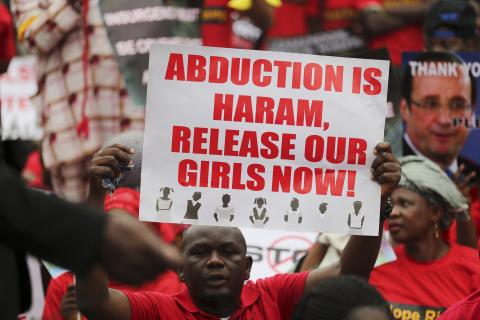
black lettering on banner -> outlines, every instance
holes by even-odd
[[[262,252],[263,250],[263,248],[259,246],[249,245],[247,245],[247,255],[251,256],[254,263],[255,262],[261,262],[263,258]]]
[[[266,259],[266,255],[270,252],[273,254],[275,263],[279,263],[283,260],[291,256],[294,264],[296,264],[309,250],[302,250],[296,249],[296,250],[289,248],[270,248],[272,247],[264,248],[261,246],[251,245],[247,245],[247,255],[251,256],[254,262],[260,262]]]
[[[403,304],[391,303],[390,306],[393,317],[397,320],[436,320],[446,308],[410,305]]]

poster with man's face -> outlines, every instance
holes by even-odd
[[[408,53],[404,55],[402,89],[402,99],[400,105],[400,112],[404,124],[403,141],[403,155],[417,154],[425,156],[438,164],[449,174],[453,174],[463,167],[465,168],[463,174],[466,178],[471,171],[477,171],[477,185],[480,171],[480,131],[478,127],[480,116],[479,97],[480,79],[480,53],[468,53],[425,52],[421,53]]]

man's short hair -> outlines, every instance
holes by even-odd
[[[411,60],[415,62],[444,62],[457,63],[465,66],[465,61],[461,57],[456,54],[448,52],[438,52],[428,51]],[[404,71],[403,79],[402,84],[402,96],[407,102],[409,107],[411,103],[412,85],[413,80],[412,71],[410,64],[408,64]],[[471,84],[471,100],[472,108],[475,109],[477,96],[476,91],[476,79],[469,70],[469,76]]]

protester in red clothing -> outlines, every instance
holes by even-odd
[[[249,279],[253,259],[246,255],[246,244],[242,233],[236,228],[194,226],[185,231],[182,247],[183,261],[179,276],[185,283],[181,292],[175,296],[157,293],[135,293],[108,289],[106,282],[106,275],[100,266],[93,264],[89,271],[77,277],[77,300],[82,311],[89,317],[103,319],[216,319],[221,316],[231,319],[290,319],[292,312],[303,293],[331,274],[332,270],[317,270],[306,273],[287,275],[280,275],[262,280],[244,283]],[[374,237],[352,236],[342,255],[339,273],[344,274],[354,274],[368,278],[379,250],[380,236]],[[388,143],[379,143],[375,149],[376,158],[372,165],[373,179],[381,184],[382,210],[387,207],[387,198],[391,191],[396,188],[400,177],[400,169]],[[130,149],[118,146],[123,151],[102,160],[112,168],[118,167],[120,163],[129,163]],[[104,170],[104,176],[117,177],[115,170]]]
[[[432,1],[416,0],[375,0],[370,2],[369,11],[362,11],[362,19],[365,30],[370,39],[370,47],[374,49],[377,48],[387,48],[389,52],[392,63],[398,67],[401,63],[401,54],[405,51],[421,51],[423,47],[422,24]],[[372,4],[376,1],[376,5]]]
[[[11,59],[14,57],[16,52],[15,47],[15,35],[13,25],[13,21],[8,9],[1,1],[0,4],[0,53],[0,75],[7,71],[8,65]]]
[[[308,19],[309,11],[312,4],[317,5],[317,0],[283,0],[281,6],[274,11],[274,20],[273,24],[269,30],[267,36],[270,37],[292,37],[305,35],[309,32]]]
[[[357,29],[354,23],[360,22],[359,20],[360,14],[364,11],[369,11],[378,7],[376,0],[323,0],[318,2],[318,11],[320,16],[319,21],[320,30],[326,31],[338,29]],[[360,32],[362,30],[356,30]]]
[[[232,47],[232,23],[231,14],[233,9],[250,18],[253,24],[262,30],[266,30],[273,24],[273,9],[267,1],[263,0],[249,0],[245,1],[231,0],[204,0],[201,13],[201,28],[202,44],[206,46],[225,47]]]
[[[471,248],[444,241],[440,235],[440,231],[448,229],[454,215],[469,209],[466,200],[442,169],[429,160],[416,156],[410,156],[400,159],[402,176],[399,186],[392,194],[394,208],[387,223],[393,240],[400,245],[396,248],[397,260],[374,269],[369,282],[376,287],[391,304],[393,315],[398,319],[402,319],[402,314],[409,312],[417,314],[419,319],[434,319],[449,306],[480,288],[478,252]]]

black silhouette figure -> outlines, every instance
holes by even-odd
[[[198,220],[198,212],[201,206],[201,202],[197,202],[201,199],[201,192],[196,191],[198,192],[194,192],[194,193],[191,200],[188,200],[186,213],[183,219],[187,219]]]
[[[319,205],[319,209],[320,213],[322,216],[326,214],[327,208],[328,203],[322,203]]]

